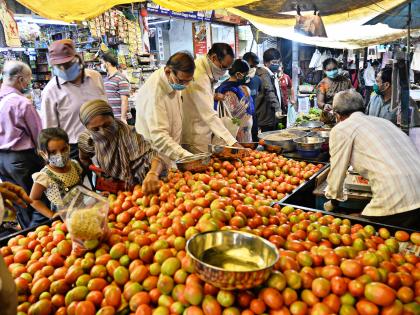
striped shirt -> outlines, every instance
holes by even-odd
[[[330,135],[331,170],[327,179],[328,185],[326,193],[326,197],[330,199],[342,200],[346,199],[343,193],[343,185],[348,167],[352,165],[357,172],[369,181],[372,189],[373,197],[371,201],[365,208],[361,215],[370,216],[388,216],[420,208],[420,155],[410,138],[391,122],[382,118],[368,116],[360,112],[356,112],[333,128]]]
[[[106,78],[104,83],[105,89],[109,104],[111,105],[115,117],[121,119],[121,107],[122,103],[121,96],[130,96],[130,85],[127,79],[118,71],[112,75]],[[132,118],[129,110],[127,114],[127,119]]]

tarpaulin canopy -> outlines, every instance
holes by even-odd
[[[81,21],[98,16],[107,10],[117,5],[135,2],[142,2],[145,0],[16,0],[20,3],[42,17],[69,22],[76,21]],[[177,11],[198,11],[219,9],[245,5],[258,0],[171,0],[152,0],[157,4],[170,10]]]
[[[312,15],[316,7],[322,17],[328,37],[327,38],[315,37],[311,37],[298,34],[294,31],[294,26],[296,22],[296,1],[290,0],[282,0],[278,1],[266,0],[262,0],[244,6],[228,9],[229,12],[236,14],[248,20],[253,24],[261,31],[272,36],[285,38],[301,42],[307,44],[333,48],[359,48],[395,40],[402,37],[406,36],[406,31],[400,29],[396,30],[382,24],[362,26],[367,22],[381,14],[383,14],[408,1],[404,0],[384,0],[378,1],[372,0],[368,1],[362,0],[343,1],[331,0],[302,0],[298,2],[303,15]]]
[[[374,18],[366,23],[368,25],[374,25],[380,23],[388,25],[392,28],[401,29],[406,28],[408,23],[409,9],[409,3],[403,3],[395,8]],[[420,0],[412,0],[411,3],[411,25],[410,23],[411,28],[420,28]]]

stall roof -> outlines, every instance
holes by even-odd
[[[406,1],[406,2],[385,13],[381,14],[373,19],[367,22],[366,24],[372,25],[380,23],[386,24],[393,28],[402,29],[407,27],[408,18],[409,12],[409,3],[410,1]],[[414,28],[420,28],[420,0],[411,0],[411,27]]]
[[[98,16],[99,15],[116,5],[138,2],[143,2],[146,0],[71,0],[17,0],[17,1],[37,14],[43,17],[55,20],[61,20],[66,22],[81,21]],[[258,0],[170,0],[153,0],[153,2],[167,9],[175,11],[199,11],[219,9],[245,5]]]
[[[236,14],[248,20],[253,24],[261,31],[272,36],[285,38],[316,46],[335,48],[348,48],[353,49],[365,47],[381,43],[393,41],[406,36],[406,30],[400,29],[394,29],[385,24],[363,25],[379,15],[385,15],[390,11],[401,5],[405,4],[408,0],[383,0],[379,1],[371,0],[367,1],[363,0],[342,1],[332,0],[302,0],[298,2],[301,9],[301,15],[309,15],[313,14],[315,5],[321,16],[325,26],[328,38],[310,37],[295,33],[294,28],[296,21],[296,0],[283,0],[277,1],[267,0],[263,0],[243,6],[229,9],[229,12]]]

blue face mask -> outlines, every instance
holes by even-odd
[[[177,91],[181,91],[186,89],[186,86],[178,83],[172,83],[170,84],[173,89]]]
[[[325,73],[327,77],[332,79],[336,78],[339,72],[338,73],[338,69],[333,69],[335,70],[325,71]]]
[[[229,79],[230,78],[229,74],[225,73],[227,74],[224,74],[223,76],[219,78],[218,82],[221,83]]]
[[[273,73],[277,73],[279,70],[280,69],[280,65],[278,64],[272,64],[268,67]]]
[[[62,79],[66,81],[74,81],[80,74],[81,68],[80,64],[76,62],[66,70],[62,70],[55,67],[54,68],[54,74]]]

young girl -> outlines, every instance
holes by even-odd
[[[46,206],[41,200],[44,193],[51,203],[51,208],[54,209],[62,205],[62,199],[71,188],[81,183],[81,179],[82,169],[76,160],[70,160],[70,153],[69,138],[65,131],[60,128],[49,128],[41,131],[38,138],[38,154],[45,160],[47,165],[39,172],[32,175],[34,183],[29,197],[33,200],[32,207],[45,216],[49,218],[53,217],[55,213]]]

